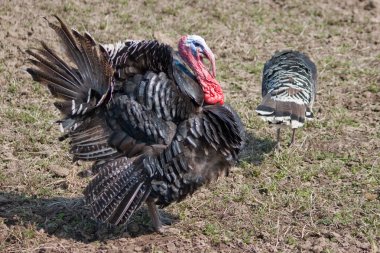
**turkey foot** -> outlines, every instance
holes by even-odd
[[[171,219],[164,216],[160,215],[159,211],[156,205],[153,200],[147,200],[146,202],[147,204],[149,213],[152,219],[153,226],[155,231],[161,233],[163,233],[171,227],[169,226],[164,226],[166,225],[170,225],[174,222]]]

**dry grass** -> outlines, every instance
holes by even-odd
[[[380,2],[367,0],[321,1],[235,1],[197,1],[163,0],[129,1],[115,0],[105,3],[101,1],[2,1],[0,11],[0,141],[2,148],[0,152],[0,252],[102,252],[109,251],[186,252],[378,252],[380,245],[380,39]],[[238,111],[246,125],[249,137],[238,167],[234,168],[230,177],[221,180],[182,202],[165,209],[165,216],[170,216],[174,223],[169,231],[163,235],[152,233],[149,219],[144,209],[134,216],[128,227],[109,227],[93,222],[82,202],[81,193],[87,181],[78,177],[77,173],[88,165],[71,163],[66,144],[58,141],[59,132],[53,123],[59,116],[47,91],[22,71],[26,64],[24,50],[37,46],[39,38],[53,43],[54,38],[41,17],[57,14],[81,31],[88,30],[100,42],[112,42],[129,38],[156,38],[175,45],[180,35],[196,33],[204,37],[217,56],[218,77],[224,88],[227,99]],[[260,100],[260,81],[263,64],[274,51],[287,48],[301,50],[309,54],[319,68],[319,86],[315,109],[316,120],[297,133],[298,145],[276,154],[272,151],[275,132],[256,117],[254,110]],[[283,137],[289,141],[290,133]]]

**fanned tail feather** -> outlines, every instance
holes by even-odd
[[[60,18],[55,16],[61,26],[48,22],[49,26],[55,31],[60,39],[61,44],[64,46],[66,55],[75,67],[73,67],[59,56],[43,42],[41,41],[42,49],[25,51],[33,57],[30,62],[35,66],[27,69],[35,81],[39,82],[47,86],[54,97],[60,99],[53,104],[62,112],[66,119],[79,115],[83,115],[91,111],[102,104],[107,103],[111,97],[113,86],[113,71],[112,67],[108,61],[107,54],[103,47],[97,44],[91,36],[87,33],[83,35],[74,30],[69,30]],[[65,130],[73,125],[68,123],[63,126]]]

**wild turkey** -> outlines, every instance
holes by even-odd
[[[84,191],[86,200],[97,220],[113,224],[123,224],[146,201],[154,226],[159,231],[161,224],[156,205],[163,207],[171,203],[182,200],[201,186],[207,184],[229,170],[236,160],[242,145],[243,126],[237,114],[228,106],[224,104],[223,92],[215,77],[215,64],[213,54],[201,37],[193,35],[182,37],[179,42],[179,52],[175,52],[170,46],[153,41],[130,41],[104,46],[97,44],[88,33],[82,35],[74,29],[70,30],[57,16],[60,25],[48,22],[50,27],[57,33],[64,48],[66,56],[72,63],[67,62],[42,42],[42,49],[26,51],[34,58],[30,62],[35,66],[27,69],[35,81],[42,83],[47,86],[54,97],[58,98],[54,105],[63,113],[63,119],[59,121],[64,134],[63,138],[69,138],[74,160],[94,161],[92,169],[96,175]],[[212,70],[208,70],[203,62],[204,58],[210,59]]]
[[[289,125],[292,129],[292,137],[290,145],[294,143],[295,139],[295,130],[304,125],[305,119],[309,120],[313,118],[312,107],[316,96],[317,76],[317,70],[315,64],[303,53],[295,51],[284,51],[274,54],[270,60],[265,63],[262,81],[262,94],[263,100],[261,104],[257,107],[256,111],[263,120],[273,124],[278,124],[277,135],[277,144],[280,148],[280,125]]]

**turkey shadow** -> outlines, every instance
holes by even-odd
[[[265,157],[264,155],[273,151],[276,145],[276,141],[270,138],[260,138],[256,136],[251,132],[247,131],[245,134],[245,146],[239,156],[240,162],[245,162],[256,165],[260,165],[264,159]]]
[[[17,225],[26,227],[30,224],[35,225],[37,230],[42,229],[48,234],[67,239],[72,239],[82,242],[87,243],[98,240],[103,241],[109,239],[137,237],[143,235],[155,233],[147,210],[144,206],[137,211],[129,220],[127,225],[122,225],[116,226],[97,222],[91,219],[91,213],[88,207],[84,203],[83,198],[66,198],[62,197],[44,198],[28,197],[18,193],[14,193],[0,192],[0,217],[5,219],[4,223],[8,226]],[[167,212],[160,210],[161,215],[164,223],[168,224],[168,219],[173,224],[178,222],[178,218]]]

